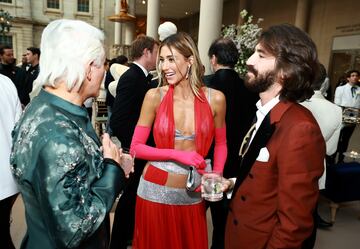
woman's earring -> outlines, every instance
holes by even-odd
[[[188,67],[186,75],[186,79],[190,78],[189,77],[190,74],[191,76],[191,65],[188,65]]]

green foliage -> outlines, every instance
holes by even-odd
[[[222,27],[222,36],[227,37],[233,40],[240,54],[238,62],[235,66],[235,70],[243,77],[245,76],[247,71],[246,67],[246,63],[247,59],[251,56],[257,43],[257,39],[258,39],[262,29],[257,25],[264,19],[259,18],[256,23],[253,23],[253,17],[254,16],[250,15],[245,9],[240,12],[240,15],[244,21],[243,25],[238,26],[234,24]]]

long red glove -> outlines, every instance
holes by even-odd
[[[223,172],[224,167],[227,157],[227,148],[226,131],[226,127],[221,127],[223,128],[216,128],[215,131],[215,138],[214,157],[214,162],[213,169],[214,171]]]
[[[170,160],[178,162],[185,165],[193,166],[198,169],[204,169],[206,165],[203,157],[195,151],[183,151],[172,149],[162,149],[156,148],[146,145],[146,142],[149,136],[151,130],[149,127],[141,126],[136,126],[134,132],[131,144],[131,150],[134,150],[136,154],[136,157],[142,159],[146,160],[163,161]]]

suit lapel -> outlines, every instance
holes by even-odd
[[[265,117],[254,137],[251,143],[247,152],[242,159],[239,167],[235,186],[233,192],[235,194],[238,188],[246,177],[250,171],[258,155],[261,148],[265,147],[275,129],[275,125],[270,124],[270,111]]]
[[[247,152],[242,159],[240,165],[238,169],[237,177],[232,196],[234,196],[239,187],[249,173],[254,163],[260,152],[261,148],[266,147],[267,144],[275,130],[275,126],[277,122],[279,122],[282,116],[286,111],[293,103],[280,101],[265,117],[254,137]]]

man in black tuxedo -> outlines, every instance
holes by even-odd
[[[2,74],[6,76],[11,79],[11,80],[14,84],[17,90],[20,101],[23,106],[24,107],[27,103],[25,99],[24,100],[25,93],[26,71],[15,65],[16,61],[14,57],[13,48],[7,45],[3,45],[5,46],[0,46],[0,60],[1,58],[0,67],[0,74]]]
[[[255,93],[249,91],[244,85],[243,81],[234,69],[234,67],[238,60],[239,54],[235,44],[232,40],[225,38],[219,38],[213,42],[209,49],[208,53],[212,69],[216,73],[209,79],[208,86],[223,92],[226,98],[226,118],[227,140],[228,151],[227,160],[225,165],[223,174],[225,178],[236,177],[238,165],[240,164],[239,151],[242,140],[251,124],[256,112],[256,103],[259,98]],[[228,206],[227,208],[228,200],[224,197],[223,201],[210,203],[213,225],[213,236],[211,249],[224,249],[224,236]]]
[[[30,94],[32,91],[33,87],[33,83],[38,76],[40,71],[39,65],[39,61],[41,52],[39,48],[35,47],[29,47],[26,52],[26,56],[27,62],[30,66],[26,72],[26,82],[24,86],[24,95],[21,99],[25,100],[22,102],[25,106],[26,105],[30,102]]]
[[[110,120],[110,127],[113,133],[120,141],[123,148],[130,148],[132,136],[139,117],[143,100],[146,93],[151,87],[151,76],[148,72],[155,69],[158,44],[152,37],[141,35],[132,43],[130,52],[133,62],[130,67],[119,79],[116,91],[116,97],[112,109],[112,114]],[[118,203],[115,214],[112,232],[112,236],[110,249],[126,249],[133,236],[134,225],[135,207],[136,193],[140,177],[146,161],[135,159],[135,173],[130,176],[128,183]]]

